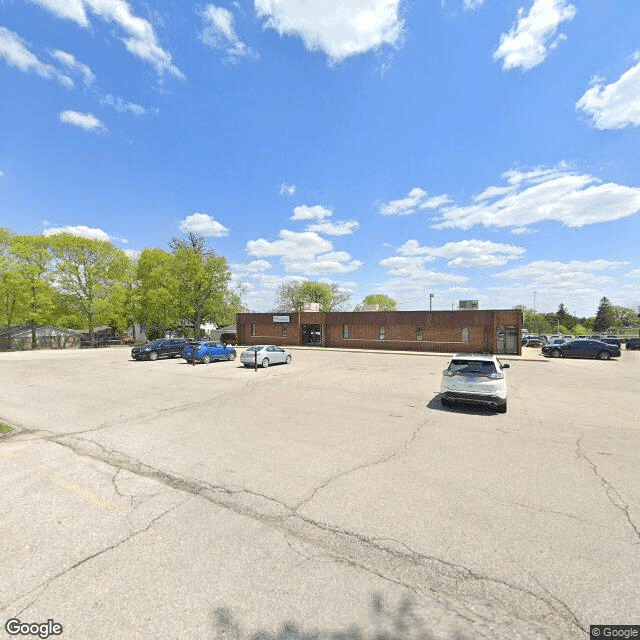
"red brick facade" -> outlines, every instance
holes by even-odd
[[[490,353],[521,353],[522,312],[518,310],[474,310],[459,311],[327,312],[237,314],[236,324],[239,343],[247,345],[265,343],[291,346],[315,343],[327,347],[443,352]]]

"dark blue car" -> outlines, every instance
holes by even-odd
[[[220,342],[200,341],[201,342],[190,343],[183,348],[182,357],[186,359],[189,363],[200,362],[207,364],[216,360],[226,360],[231,361],[236,358],[236,349],[227,346]]]
[[[598,340],[577,339],[575,340],[570,340],[561,344],[555,344],[543,346],[541,351],[543,355],[553,357],[597,358],[603,360],[607,360],[613,357],[620,357],[621,353],[618,347]]]

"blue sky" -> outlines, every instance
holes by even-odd
[[[478,299],[482,308],[508,308],[523,303],[554,312],[561,302],[578,315],[593,315],[602,295],[625,307],[640,305],[640,161],[640,8],[636,0],[248,0],[193,3],[175,0],[0,0],[0,224],[23,234],[70,232],[109,240],[129,253],[167,244],[171,237],[191,230],[205,234],[210,246],[228,259],[235,281],[246,286],[245,304],[253,311],[270,311],[278,283],[293,277],[340,282],[356,303],[369,293],[386,293],[398,301],[400,309],[425,309],[433,292],[433,309],[451,309],[460,299]]]

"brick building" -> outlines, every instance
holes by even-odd
[[[321,312],[242,313],[237,315],[236,324],[239,343],[247,345],[258,344],[296,345],[418,351],[512,354],[521,355],[521,334],[523,319],[521,310],[472,310],[464,311]]]

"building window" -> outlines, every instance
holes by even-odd
[[[462,342],[468,342],[469,340],[469,330],[468,326],[463,326],[462,329]]]
[[[424,339],[424,331],[423,327],[417,327],[416,332],[416,340],[419,341],[423,341]]]
[[[380,325],[379,330],[379,339],[381,340],[385,340],[385,327],[384,325]]]
[[[349,339],[349,326],[348,324],[344,324],[343,327],[343,339]]]
[[[255,324],[251,324],[251,336],[255,336],[256,334],[256,326]]]
[[[288,325],[286,324],[282,324],[282,337],[287,337],[287,333]]]

